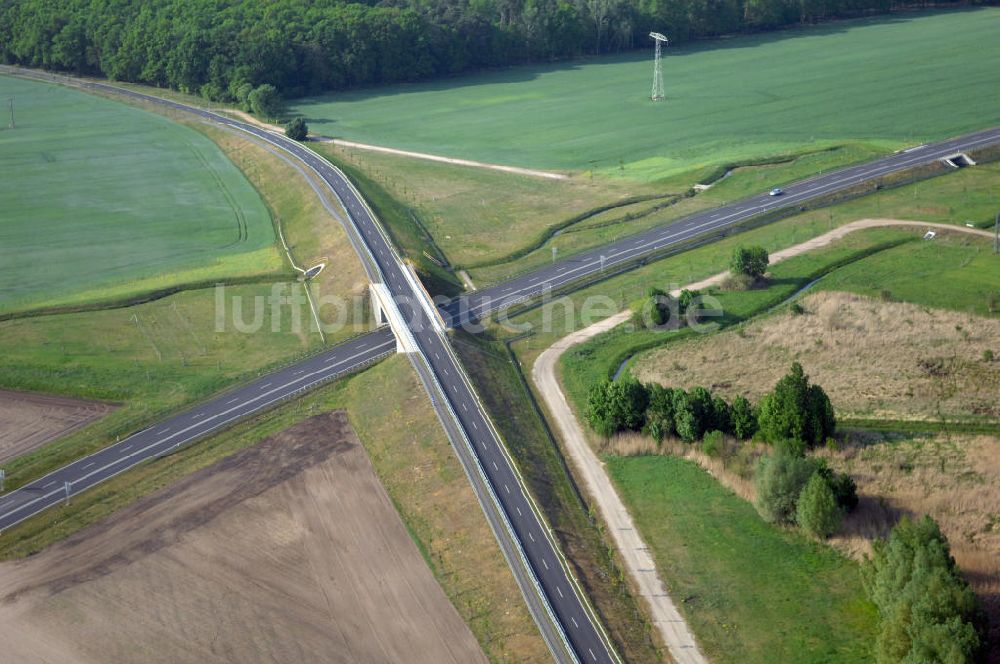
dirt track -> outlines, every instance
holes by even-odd
[[[29,451],[103,416],[116,408],[112,404],[31,393],[0,390],[0,464]]]
[[[136,662],[486,662],[477,642],[438,586],[373,471],[369,460],[342,412],[314,417],[135,503],[118,514],[27,560],[0,565],[0,636],[6,662]]]

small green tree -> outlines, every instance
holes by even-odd
[[[308,135],[308,127],[304,119],[300,117],[296,117],[288,123],[285,128],[285,134],[287,137],[297,141],[304,141]]]
[[[802,490],[797,500],[796,513],[796,521],[800,528],[814,537],[821,539],[829,538],[837,529],[842,518],[842,512],[828,483],[818,472],[814,472]]]
[[[757,430],[757,417],[751,404],[744,396],[737,396],[733,401],[731,409],[732,426],[733,434],[738,438],[746,440],[753,436]]]
[[[755,471],[755,484],[757,493],[756,506],[758,511],[765,520],[775,523],[791,523],[795,520],[797,501],[803,488],[815,472],[816,466],[812,460],[791,454],[779,447],[773,454],[762,457],[758,462]]]
[[[734,249],[730,264],[730,269],[733,276],[744,276],[756,280],[762,278],[766,271],[769,264],[769,256],[767,250],[761,246],[754,246],[747,247],[739,246]]]
[[[629,374],[613,381],[606,380],[593,386],[588,394],[588,420],[595,431],[604,436],[610,436],[618,431],[626,429],[639,431],[642,427],[648,400],[645,387]]]
[[[802,442],[809,448],[823,444],[827,438],[833,435],[836,425],[835,414],[831,403],[825,392],[817,385],[811,385],[800,364],[794,362],[789,373],[778,382],[773,391],[761,400],[758,417],[759,429],[767,440],[773,442],[789,439]]]
[[[283,110],[283,104],[280,95],[275,87],[270,84],[263,84],[254,89],[248,96],[248,103],[252,113],[258,117],[271,119],[279,117]]]
[[[702,387],[695,387],[689,393],[678,389],[674,394],[675,428],[678,436],[686,442],[692,442],[701,438],[706,430],[710,427],[713,413],[712,397],[710,392]]]
[[[660,443],[665,437],[675,435],[673,390],[652,382],[645,387],[649,398],[645,418],[645,431]]]

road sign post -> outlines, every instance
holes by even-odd
[[[0,492],[1,494],[4,490],[5,482],[5,470],[1,469],[0,470]]]

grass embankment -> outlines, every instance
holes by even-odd
[[[340,381],[164,458],[146,464],[72,498],[69,505],[54,508],[5,532],[0,539],[0,559],[26,556],[93,523],[125,505],[313,415],[335,408],[345,408],[380,478],[434,574],[492,661],[547,662],[549,654],[529,615],[517,587],[457,461],[408,361],[397,356],[346,380]]]
[[[16,97],[17,129],[0,131],[0,169],[4,174],[4,186],[0,191],[0,205],[4,210],[4,234],[0,249],[0,313],[126,299],[183,284],[210,283],[214,280],[285,275],[289,270],[275,244],[275,234],[265,205],[241,172],[203,135],[142,110],[57,85],[2,76],[4,95]]]
[[[875,637],[875,608],[865,600],[857,567],[838,553],[795,532],[777,528],[763,521],[751,505],[736,496],[695,464],[675,457],[607,457],[607,468],[652,552],[670,593],[681,606],[709,660],[723,662],[869,662],[871,645]]]
[[[653,662],[661,659],[652,641],[652,630],[636,598],[630,592],[622,568],[618,566],[612,548],[589,513],[547,427],[503,344],[458,331],[454,346],[514,458],[530,490],[542,509],[576,575],[607,628],[620,654],[629,662]]]
[[[733,168],[699,168],[650,184],[609,177],[579,178],[557,181],[427,161],[318,143],[315,148],[347,169],[363,189],[376,200],[390,194],[395,206],[379,212],[403,248],[414,260],[427,262],[424,251],[456,269],[467,269],[479,287],[550,263],[554,250],[559,258],[662,224],[827,169],[872,158],[879,153],[873,146],[856,144],[830,150],[806,151],[772,157],[756,165],[729,164]],[[691,186],[697,182],[717,181],[711,189],[694,195]]]
[[[698,167],[876,137],[885,147],[919,143],[1000,122],[1000,88],[991,62],[1000,52],[992,37],[1000,27],[1000,9],[895,15],[667,48],[667,99],[662,103],[649,102],[650,53],[646,52],[568,63],[516,68],[442,81],[386,87],[294,102],[292,113],[305,116],[315,132],[412,150],[541,169],[593,170],[638,179],[653,179]]]
[[[0,343],[6,350],[0,361],[0,387],[27,390],[114,401],[124,405],[110,416],[7,465],[8,488],[23,484],[66,462],[94,450],[173,411],[270,368],[319,349],[321,343],[300,283],[277,283],[226,287],[220,309],[216,289],[208,288],[184,292],[152,302],[125,308],[36,317],[0,322]],[[363,270],[344,233],[299,174],[279,158],[233,134],[195,122],[194,127],[207,133],[247,174],[282,228],[296,263],[307,265],[326,259],[329,265],[313,286],[315,295],[330,300],[363,295],[366,283]],[[344,327],[327,326],[327,341],[332,343],[363,330],[367,312],[349,305],[343,311]],[[274,308],[271,295],[300,297],[296,305]],[[319,301],[323,323],[333,323],[339,312]],[[173,114],[172,119],[190,121],[186,116]]]

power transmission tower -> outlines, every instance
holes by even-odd
[[[655,42],[654,70],[651,96],[651,100],[656,101],[664,100],[664,92],[662,75],[661,52],[662,45],[668,43],[668,38],[660,33],[652,32],[649,35]]]

